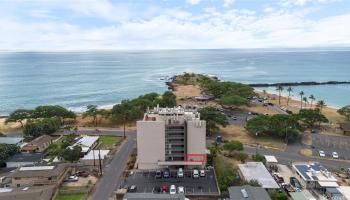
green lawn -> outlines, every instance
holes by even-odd
[[[79,193],[77,194],[60,194],[54,199],[57,200],[83,200],[85,195],[84,193]]]
[[[123,137],[111,136],[100,136],[100,138],[99,139],[101,144],[104,145],[111,145],[119,143],[122,138]]]

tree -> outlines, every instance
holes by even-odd
[[[49,145],[47,150],[47,154],[51,156],[58,156],[62,157],[64,153],[64,149],[62,149],[60,145],[54,143]]]
[[[240,152],[236,155],[235,159],[242,162],[243,163],[247,160],[249,156],[248,155],[248,154],[241,152]]]
[[[61,123],[61,119],[57,117],[52,117],[54,118],[47,118],[41,119],[29,120],[25,125],[23,131],[24,135],[31,137],[37,137],[43,135],[48,135],[53,133],[57,131],[60,127]]]
[[[272,200],[288,200],[288,196],[284,193],[280,193],[275,191],[276,192],[272,192],[270,195]]]
[[[6,124],[12,122],[18,122],[20,123],[22,128],[24,127],[23,122],[25,120],[33,117],[33,112],[32,110],[24,109],[18,109],[11,113],[10,114],[9,116],[5,121]]]
[[[11,144],[0,144],[0,168],[3,167],[7,166],[6,165],[5,161],[10,157],[15,154],[19,151],[19,147],[17,145]]]
[[[279,105],[281,105],[281,93],[284,89],[283,86],[279,85],[276,87],[276,91],[280,92],[279,93]]]
[[[262,187],[262,186],[258,180],[254,179],[253,179],[249,181],[245,181],[241,184],[244,185],[249,185],[255,187]]]
[[[300,109],[302,109],[302,106],[304,93],[302,90],[299,94],[301,98],[300,101]]]
[[[229,94],[227,95],[228,94],[224,95],[220,98],[218,103],[223,107],[233,107],[237,106],[246,105],[248,104],[248,102],[246,98],[243,98],[237,95],[231,95]]]
[[[42,105],[44,106],[39,106],[34,109],[33,114],[33,118],[46,118],[59,117],[63,119],[66,118],[71,118],[75,119],[76,118],[76,114],[74,112],[70,111],[63,107],[58,105]]]
[[[233,141],[230,141],[224,144],[223,148],[226,150],[231,151],[229,152],[236,151],[242,151],[243,149],[243,145],[240,141],[236,141],[232,140]]]
[[[323,109],[326,105],[325,101],[321,100],[317,102],[316,107],[320,109],[320,111],[321,113]]]
[[[307,103],[308,101],[307,97],[303,97],[303,102],[304,100],[305,106],[303,107],[307,107]]]
[[[87,110],[83,113],[82,118],[91,117],[92,117],[94,126],[97,126],[97,117],[101,112],[97,109],[97,105],[88,105],[87,108]]]
[[[210,135],[214,133],[218,132],[219,128],[218,125],[226,126],[228,124],[226,116],[213,107],[206,107],[199,110],[199,111],[201,119],[206,121],[206,127],[207,135]]]
[[[315,96],[311,94],[309,97],[309,98],[311,101],[311,109],[313,105],[313,102],[317,99],[314,97]]]
[[[290,85],[287,89],[288,93],[287,104],[287,106],[289,106],[290,96],[291,98],[291,93],[293,90],[291,86]]]
[[[261,162],[265,164],[266,164],[266,160],[264,156],[258,153],[257,153],[253,155],[252,154],[252,159],[257,162]]]
[[[82,151],[82,148],[79,146],[75,146],[71,149],[72,148],[67,148],[65,149],[63,154],[63,158],[67,161],[73,162],[79,160],[81,151]]]
[[[267,93],[265,89],[264,88],[263,93],[263,94],[265,98]]]
[[[165,91],[167,92],[164,92],[162,96],[162,100],[160,104],[161,107],[175,107],[176,105],[176,96],[172,93],[174,92],[169,91]]]
[[[348,121],[349,119],[350,121],[350,105],[343,107],[337,111],[338,113],[346,117]]]
[[[298,119],[302,121],[305,124],[311,127],[315,127],[313,126],[317,123],[327,123],[328,121],[328,119],[322,114],[318,108],[314,109],[304,109],[300,110],[298,114],[297,115]]]
[[[132,104],[133,103],[127,100],[123,100],[121,103],[114,106],[113,107],[111,111],[112,120],[117,121],[115,122],[120,122],[123,124],[124,136],[125,138],[125,129],[126,123],[129,123],[141,118],[142,118],[144,112],[137,107]]]

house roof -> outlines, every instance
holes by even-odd
[[[0,144],[17,144],[22,142],[24,138],[22,137],[0,137]]]
[[[275,156],[270,155],[266,155],[264,156],[266,160],[266,162],[271,163],[278,163],[278,162]]]
[[[292,199],[295,200],[308,200],[304,194],[303,192],[291,192],[289,193]]]
[[[0,199],[3,200],[26,200],[30,199],[34,200],[49,200],[53,197],[52,196],[54,190],[54,186],[41,186],[39,187],[31,187],[26,190],[23,190],[23,188],[14,188],[10,190],[6,191],[0,192]]]
[[[81,138],[76,142],[76,143],[69,147],[71,148],[75,146],[80,146],[82,148],[82,152],[87,152],[99,138],[99,136],[85,136]]]
[[[111,150],[91,150],[88,154],[84,155],[84,157],[80,159],[83,160],[91,160],[96,159],[96,161],[99,157],[99,153],[101,157],[101,159],[104,159],[110,151]]]
[[[241,173],[242,173],[244,179],[248,181],[255,180],[256,180],[261,184],[263,188],[280,188],[279,186],[271,175],[263,164],[262,162],[248,162],[245,164],[240,164],[238,165]]]
[[[50,142],[52,139],[50,136],[46,135],[42,135],[42,136],[36,138],[28,143],[27,145],[36,145],[38,146],[44,143]]]
[[[40,177],[49,177],[60,176],[66,170],[67,166],[66,164],[59,164],[55,166],[39,166],[25,167],[21,167],[9,175],[8,177],[15,178],[19,177],[20,178]]]
[[[350,131],[350,123],[341,123],[340,126],[340,128],[344,131]]]
[[[42,160],[43,154],[41,153],[20,153],[16,154],[6,161],[7,162],[38,162]]]
[[[334,182],[338,181],[336,179],[328,170],[318,163],[306,162],[308,163],[294,163],[292,166],[303,179],[309,181],[328,182]]]
[[[230,187],[228,188],[230,199],[239,200],[271,200],[271,199],[265,189],[261,187],[255,187],[247,185],[245,186]],[[246,193],[248,197],[244,197],[242,193]]]

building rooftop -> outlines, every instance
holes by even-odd
[[[266,160],[266,162],[271,163],[278,163],[278,162],[275,156],[270,155],[266,155],[264,156]]]
[[[344,131],[350,131],[350,123],[341,123],[340,126],[340,128]]]
[[[6,161],[7,162],[40,162],[42,160],[43,156],[43,154],[41,153],[19,153],[17,154],[16,154]]]
[[[88,154],[84,155],[83,159],[82,157],[81,160],[91,160],[96,159],[96,161],[99,157],[99,153],[101,155],[101,159],[103,159],[107,156],[110,151],[111,150],[91,150]]]
[[[289,194],[293,200],[308,200],[305,196],[303,192],[290,192]]]
[[[47,135],[43,135],[41,136],[36,138],[28,143],[28,145],[40,145],[44,143],[50,142],[52,140],[51,136]]]
[[[82,152],[88,152],[89,150],[93,145],[99,138],[99,136],[83,136],[83,137],[79,139],[76,143],[69,147],[71,148],[75,146],[80,146],[82,148]]]
[[[228,189],[229,193],[230,199],[235,200],[271,200],[271,199],[265,189],[261,187],[255,187],[246,185],[246,186],[229,187]]]
[[[350,186],[340,186],[338,189],[346,199],[350,199]]]
[[[162,194],[144,193],[126,193],[123,198],[123,200],[140,200],[138,199],[147,200],[185,200],[185,196],[181,194],[172,194],[174,195],[166,194]]]
[[[22,142],[24,138],[22,137],[0,137],[0,144],[17,144],[22,143]]]
[[[180,106],[172,108],[164,108],[156,107],[153,109],[146,112],[143,120],[146,121],[163,121],[172,120],[173,122],[184,123],[184,121],[187,121],[200,120],[200,113],[195,109],[186,109]]]
[[[14,178],[23,178],[28,177],[26,178],[35,177],[49,177],[58,176],[60,175],[66,170],[67,166],[66,164],[59,164],[55,166],[37,166],[25,167],[21,167],[13,172],[7,177]]]
[[[337,180],[328,170],[318,163],[314,163],[310,162],[311,163],[293,163],[292,167],[297,171],[304,180],[311,181],[317,181],[321,184],[320,185],[324,183],[322,182],[336,182]]]
[[[245,164],[240,164],[238,165],[241,173],[242,174],[244,179],[248,181],[252,180],[256,180],[261,184],[263,188],[280,188],[279,186],[271,175],[266,168],[262,162],[248,162]]]
[[[52,197],[54,189],[54,186],[41,186],[39,187],[35,186],[37,187],[21,188],[10,188],[12,189],[6,188],[7,189],[0,188],[0,199],[3,200],[26,200],[30,199],[35,200],[50,200]]]

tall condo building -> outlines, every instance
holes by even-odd
[[[157,107],[152,110],[148,110],[144,115],[143,120],[137,122],[137,150],[138,156],[137,163],[139,169],[152,169],[175,166],[180,167],[201,167],[205,165],[206,159],[206,123],[204,120],[200,120],[200,113],[195,110],[188,110],[181,107],[169,108],[161,108]]]

